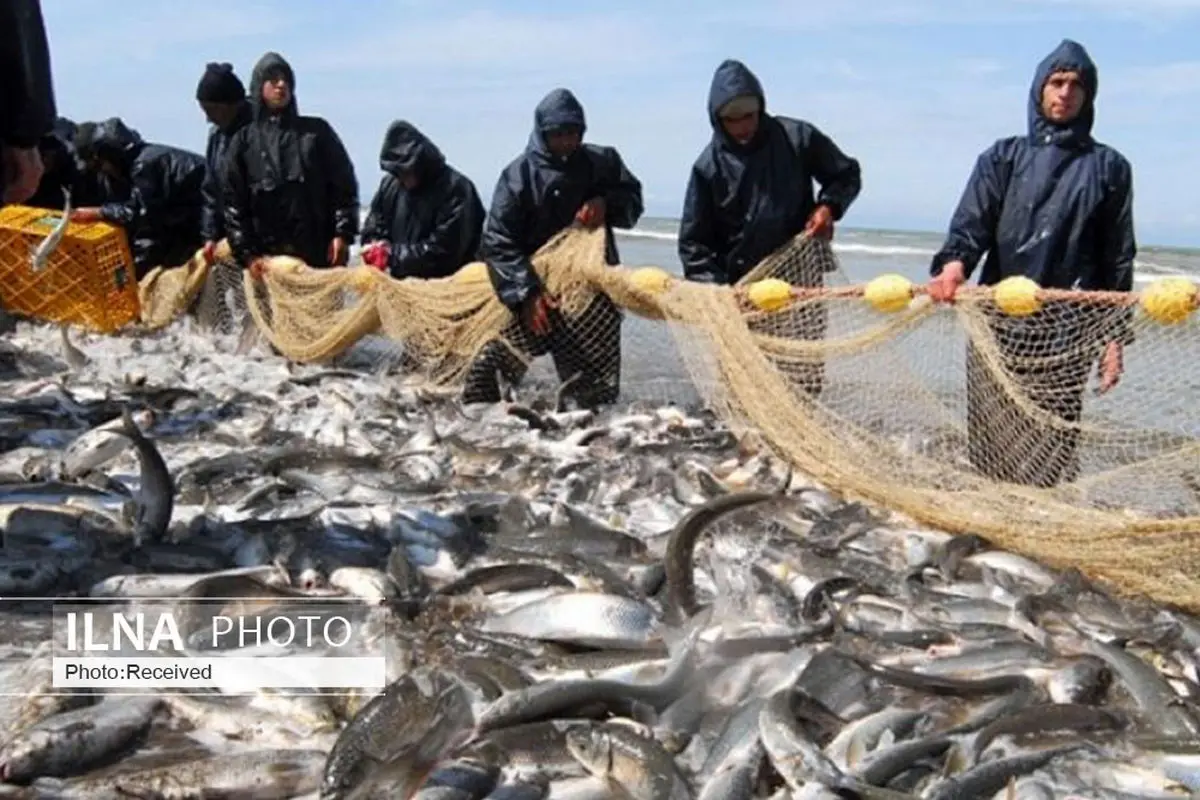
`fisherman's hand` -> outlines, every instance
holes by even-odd
[[[606,203],[603,197],[596,197],[586,202],[580,207],[575,216],[575,220],[584,226],[590,228],[598,227],[604,224],[606,215]]]
[[[965,281],[965,265],[960,261],[952,261],[945,264],[940,274],[931,280],[927,287],[929,297],[936,302],[953,302],[957,290]]]
[[[252,259],[248,266],[248,270],[253,278],[260,281],[266,273],[267,269],[267,259],[263,257]]]
[[[87,223],[99,221],[102,219],[100,209],[96,207],[86,207],[73,210],[70,218],[72,222]]]
[[[349,252],[346,240],[340,237],[335,237],[330,243],[327,254],[328,260],[330,266],[345,266],[348,261],[348,256]]]
[[[388,242],[383,240],[379,240],[364,247],[361,251],[362,262],[381,271],[387,271],[390,255],[390,246]]]
[[[834,230],[834,220],[832,211],[828,205],[818,205],[809,217],[803,233],[809,237],[827,239],[832,238]]]
[[[556,301],[549,294],[539,293],[528,300],[525,305],[525,314],[528,327],[536,336],[545,336],[550,330],[549,310],[557,307]]]
[[[213,241],[208,241],[203,245],[202,252],[202,256],[207,266],[208,265],[212,265],[216,259],[216,254],[217,242]]]
[[[44,165],[38,148],[19,148],[4,146],[2,153],[2,161],[0,173],[4,178],[3,197],[5,203],[23,203],[35,194],[44,174]]]
[[[1105,394],[1116,386],[1119,382],[1123,372],[1123,344],[1114,341],[1107,344],[1101,359],[1099,369],[1099,385],[1097,389],[1097,394]]]

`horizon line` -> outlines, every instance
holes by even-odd
[[[841,230],[871,233],[920,234],[931,236],[945,236],[945,231],[914,228],[903,228],[859,225],[838,225],[837,230]],[[1200,253],[1200,239],[1196,243],[1190,244],[1155,242],[1138,243],[1139,252],[1147,248],[1176,250]],[[679,217],[667,215],[645,214],[640,222],[649,219],[678,221]]]

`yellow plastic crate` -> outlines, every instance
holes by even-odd
[[[75,324],[102,333],[111,333],[139,319],[139,303],[135,268],[125,233],[121,227],[102,222],[69,224],[64,236],[42,272],[34,273],[31,268],[31,251],[51,232],[62,216],[62,212],[11,204],[0,209],[0,300],[8,311],[51,322]]]

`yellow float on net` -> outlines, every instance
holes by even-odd
[[[214,258],[216,262],[233,261],[233,253],[230,245],[227,239],[221,239],[217,244],[214,253]]]
[[[350,284],[354,290],[361,293],[369,290],[374,286],[377,279],[382,273],[372,267],[352,267],[348,276]]]
[[[632,271],[629,276],[630,283],[636,290],[653,295],[661,294],[668,289],[673,279],[671,275],[663,270],[655,267],[644,267]]]
[[[900,274],[883,274],[871,280],[864,289],[864,297],[865,301],[876,310],[887,313],[897,312],[906,309],[911,303],[913,283]]]
[[[788,306],[792,300],[792,287],[786,282],[778,279],[770,278],[751,283],[747,288],[746,297],[753,306],[761,311],[772,312],[780,310]]]
[[[486,263],[482,262],[473,262],[465,265],[455,272],[452,277],[455,282],[462,283],[477,283],[489,280]]]
[[[1012,276],[1001,281],[995,285],[993,292],[993,301],[1000,310],[1007,315],[1019,317],[1028,316],[1040,310],[1042,304],[1039,295],[1040,287],[1035,281],[1023,276]]]
[[[1142,292],[1140,298],[1140,306],[1150,318],[1161,324],[1175,324],[1185,321],[1196,308],[1200,291],[1195,283],[1183,277],[1165,277],[1153,281]]]

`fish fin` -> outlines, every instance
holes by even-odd
[[[961,743],[955,743],[951,745],[946,754],[941,772],[942,778],[949,778],[968,769],[970,765],[970,758],[966,747]]]
[[[480,420],[481,416],[473,416],[467,413],[466,409],[460,398],[455,398],[453,403],[456,413],[467,420],[476,422]]]
[[[495,369],[495,377],[499,392],[502,402],[508,402],[513,403],[517,402],[517,396],[514,384],[506,379],[501,370]]]
[[[202,491],[201,505],[203,510],[206,514],[211,512],[215,517],[215,513],[219,505],[210,487],[206,485]]]
[[[887,728],[881,735],[877,744],[874,749],[877,750],[888,748],[894,745],[896,737],[893,729]]]
[[[556,421],[551,418],[545,418],[531,408],[515,403],[510,403],[506,410],[508,414],[524,421],[528,424],[530,428],[541,430],[547,430],[560,428]]]
[[[112,785],[112,790],[120,797],[134,798],[136,800],[156,800],[161,797],[160,793],[154,790],[126,784],[118,779]]]
[[[610,776],[597,776],[604,785],[609,797],[615,800],[631,800],[632,796],[620,783]]]
[[[577,372],[561,383],[557,389],[555,394],[554,409],[555,413],[562,413],[568,410],[567,400],[573,387],[580,383],[583,377],[583,372]]]
[[[240,355],[244,355],[250,352],[259,341],[259,330],[252,316],[248,315],[243,321],[243,327],[237,344],[235,348],[235,354]]]
[[[846,757],[846,764],[848,768],[853,769],[866,755],[866,746],[858,736],[853,736],[847,748]]]
[[[444,440],[443,439],[437,428],[437,419],[431,405],[423,403],[420,408],[421,412],[424,416],[424,429],[431,441],[438,445]]]
[[[127,500],[120,505],[119,518],[122,524],[131,529],[136,525],[138,514],[138,507],[135,501],[131,500]]]
[[[794,471],[793,466],[790,461],[785,461],[785,472],[774,492],[779,495],[786,495],[790,488],[794,478]]]

